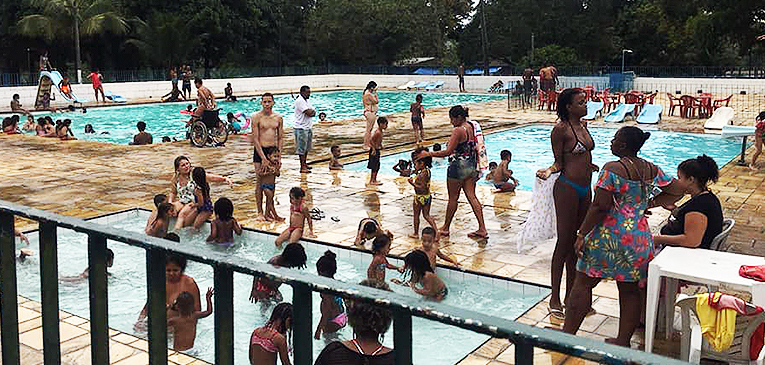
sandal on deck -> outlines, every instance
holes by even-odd
[[[549,306],[548,307],[548,312],[552,318],[554,318],[558,320],[565,320],[565,312],[561,309],[556,309]]]

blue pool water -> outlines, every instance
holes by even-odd
[[[147,123],[147,131],[153,135],[155,143],[160,143],[162,135],[181,139],[185,138],[185,122],[189,120],[189,116],[179,112],[189,104],[195,103],[188,102],[152,104],[129,106],[119,106],[104,108],[91,108],[84,114],[79,111],[51,114],[54,120],[68,118],[72,120],[72,129],[77,138],[118,144],[126,144],[132,141],[132,136],[137,133],[136,122],[143,121]],[[362,117],[361,91],[352,91],[313,92],[310,99],[318,113],[325,112],[330,120],[341,120]],[[424,108],[430,108],[482,102],[498,99],[503,96],[491,94],[437,93],[424,93]],[[379,91],[379,106],[381,115],[399,112],[408,111],[410,103],[414,101],[417,92]],[[221,109],[220,117],[225,118],[227,112],[236,113],[240,111],[248,115],[261,109],[259,97],[254,100],[250,98],[243,98],[236,102],[219,101],[218,105]],[[285,126],[291,125],[294,105],[292,95],[276,95],[274,109],[284,117]],[[83,134],[85,124],[92,124],[97,134]],[[108,130],[108,135],[99,134]]]
[[[485,136],[489,161],[500,162],[500,152],[505,149],[510,150],[513,156],[510,165],[515,177],[521,182],[519,189],[526,190],[532,189],[536,171],[540,168],[550,166],[554,160],[551,149],[550,140],[551,125],[532,125],[490,134]],[[639,156],[656,164],[673,177],[680,162],[701,154],[706,154],[713,158],[721,168],[740,152],[740,142],[730,139],[723,139],[718,135],[712,135],[650,131],[651,136],[641,150]],[[610,142],[617,129],[613,128],[589,128],[596,145],[592,153],[594,163],[600,167],[605,163],[615,159],[610,150]],[[381,173],[392,175],[398,174],[392,168],[401,159],[410,160],[411,151],[381,157]],[[448,163],[445,159],[432,168],[433,179],[445,181]],[[365,160],[344,166],[348,170],[362,172],[367,170]],[[489,187],[490,183],[482,179],[480,183]]]
[[[437,273],[449,286],[449,294],[444,303],[514,320],[550,293],[550,289],[447,269],[438,268]],[[109,327],[145,338],[146,333],[134,333],[133,325],[146,299],[145,250],[109,240],[108,245],[115,253],[114,266],[108,270],[112,275],[108,278]],[[415,364],[447,365],[456,363],[487,340],[487,336],[428,320],[414,317],[413,322],[413,347]],[[270,315],[272,307],[262,313],[260,305],[248,302],[252,277],[241,274],[234,274],[234,339],[235,359],[237,364],[247,364],[249,337],[253,329],[264,324]],[[279,253],[273,244],[274,236],[245,230],[244,236],[235,237],[235,246],[223,249],[203,242],[209,231],[209,224],[198,233],[194,234],[186,230],[181,231],[182,244],[196,246],[203,249],[224,251],[229,254],[263,262]],[[304,242],[308,258],[307,271],[316,273],[315,263],[328,248],[337,254],[338,266],[336,279],[348,282],[358,282],[366,277],[366,270],[371,260],[371,254]],[[87,265],[87,236],[65,229],[58,229],[58,258],[60,275],[71,276],[80,274]],[[88,289],[87,281],[76,283],[59,283],[60,309],[87,318],[89,314],[88,295],[83,295]],[[17,268],[19,294],[40,301],[39,258],[33,255],[27,262],[19,264]],[[214,363],[214,316],[199,320],[195,347],[188,353]],[[93,220],[93,222],[141,233],[150,212],[135,210]],[[213,272],[211,266],[190,262],[185,272],[196,280],[203,297],[207,287],[213,286]],[[313,293],[314,329],[320,318],[319,307],[320,298],[318,293]],[[280,289],[286,301],[292,301],[291,287],[283,284]],[[313,343],[314,359],[325,345],[323,338]],[[417,296],[409,288],[391,285],[396,292]],[[35,232],[28,235],[32,242],[31,248],[38,252],[38,238]],[[342,339],[352,338],[352,330],[347,326],[339,332]],[[385,345],[393,347],[392,327],[384,339]],[[387,278],[397,277],[398,273],[388,269]],[[393,264],[400,265],[399,260],[390,260]]]

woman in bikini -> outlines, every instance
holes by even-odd
[[[254,330],[252,333],[249,346],[249,356],[250,364],[255,365],[276,365],[278,357],[283,365],[290,365],[289,350],[289,339],[291,338],[292,324],[292,305],[289,303],[279,303],[274,309],[269,320],[265,325]]]
[[[447,187],[449,199],[444,224],[439,231],[440,236],[449,236],[449,228],[458,206],[458,200],[461,192],[464,192],[478,222],[478,229],[468,234],[468,237],[478,239],[488,239],[488,233],[485,226],[481,204],[476,195],[476,184],[479,177],[475,130],[472,123],[468,121],[468,110],[460,105],[450,108],[449,114],[451,123],[454,127],[446,149],[440,151],[422,152],[418,158],[433,157],[444,157],[449,156],[449,166],[447,172]]]
[[[591,202],[591,181],[593,172],[598,171],[598,167],[592,164],[592,154],[595,144],[585,124],[581,119],[587,112],[585,94],[581,89],[571,88],[563,91],[558,98],[557,107],[558,121],[551,133],[552,148],[555,161],[549,168],[537,170],[536,176],[545,180],[555,173],[561,172],[553,188],[554,201],[556,209],[557,239],[551,265],[551,279],[552,291],[549,307],[549,311],[554,318],[563,320],[564,315],[560,292],[561,282],[564,266],[566,270],[566,299],[573,285],[576,274],[575,268],[577,259],[574,250],[574,243],[576,239],[576,231],[582,222]]]
[[[194,205],[195,198],[194,192],[197,187],[191,176],[192,166],[189,160],[186,156],[177,156],[174,161],[175,172],[171,180],[171,193],[169,201],[174,207],[178,217],[175,226],[175,230],[194,223],[198,212]],[[214,174],[207,173],[206,177],[209,182],[227,182],[229,185],[233,185],[230,178]]]
[[[378,105],[378,97],[376,91],[377,85],[374,81],[370,81],[363,92],[362,99],[364,110],[363,114],[366,121],[366,127],[364,136],[363,149],[368,150],[370,146],[371,133],[377,119]]]

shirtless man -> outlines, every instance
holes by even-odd
[[[194,82],[196,87],[198,91],[197,96],[197,107],[194,113],[197,117],[201,117],[205,111],[211,111],[216,109],[217,105],[214,94],[210,91],[207,87],[203,86],[203,82],[201,78],[197,77]]]
[[[363,114],[366,121],[366,127],[364,136],[363,149],[367,151],[370,147],[370,140],[372,129],[377,119],[378,105],[378,97],[376,93],[377,84],[373,81],[370,81],[363,92],[362,99],[364,110]]]
[[[533,68],[527,67],[523,72],[522,76],[523,80],[524,98],[524,102],[531,105],[532,86],[533,72]]]
[[[15,94],[12,96],[12,100],[10,104],[11,110],[12,112],[17,113],[22,113],[26,115],[30,115],[32,114],[28,111],[22,108],[19,99],[20,98],[19,94]]]
[[[256,187],[256,192],[257,210],[259,219],[264,219],[262,207],[262,202],[263,194],[260,180],[261,174],[265,168],[264,164],[269,164],[269,160],[265,156],[275,149],[282,151],[283,143],[283,120],[282,116],[272,110],[275,103],[274,96],[270,93],[265,93],[261,98],[261,102],[262,110],[251,115],[252,130],[250,140],[254,146],[253,161],[254,168],[257,176]],[[278,170],[281,166],[273,166]]]

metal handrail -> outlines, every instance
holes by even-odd
[[[109,364],[109,347],[106,272],[106,240],[109,239],[145,249],[147,253],[147,280],[149,327],[149,364],[167,364],[165,293],[165,254],[170,253],[179,254],[195,261],[211,265],[214,269],[215,301],[215,364],[233,364],[233,271],[265,277],[293,286],[294,323],[293,328],[295,365],[312,365],[312,292],[316,291],[373,303],[392,310],[394,319],[394,344],[397,365],[412,364],[412,315],[425,318],[499,338],[506,338],[515,345],[516,364],[532,364],[534,346],[607,364],[653,364],[676,365],[687,363],[661,356],[541,328],[440,303],[430,302],[404,295],[339,281],[297,270],[275,267],[269,264],[177,244],[170,241],[57,214],[0,200],[0,286],[3,294],[0,300],[2,358],[3,364],[20,364],[19,347],[15,260],[14,215],[40,222],[40,251],[44,363],[60,363],[58,320],[56,229],[60,227],[88,234],[89,284],[91,347],[92,363]]]

